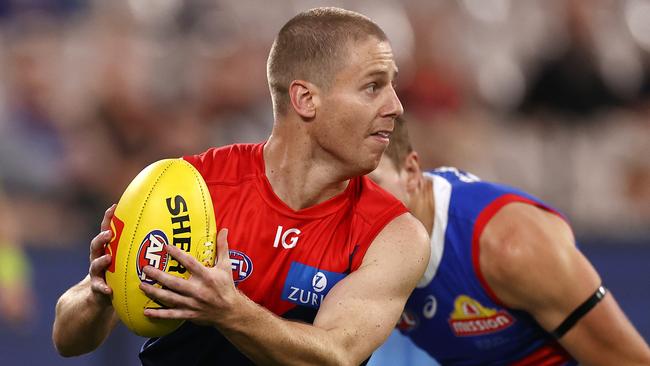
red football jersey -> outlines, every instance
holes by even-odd
[[[368,248],[376,236],[392,219],[408,211],[400,201],[380,188],[365,176],[351,179],[344,192],[320,204],[297,211],[290,208],[276,196],[266,176],[263,155],[263,144],[238,144],[209,150],[200,155],[183,157],[197,168],[207,183],[215,209],[217,229],[229,228],[228,238],[233,277],[238,288],[252,300],[280,316],[290,319],[299,319],[311,323],[322,301],[332,287],[349,273],[358,269]],[[242,362],[224,342],[205,330],[191,329],[200,327],[188,325],[165,337],[147,342],[140,356],[144,364],[172,364],[176,358],[184,364],[202,364],[207,361]],[[214,338],[202,343],[188,338]]]

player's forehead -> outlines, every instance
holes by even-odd
[[[353,41],[348,44],[347,51],[348,56],[344,62],[344,66],[343,71],[350,76],[357,78],[366,78],[376,76],[382,76],[394,80],[398,74],[398,69],[394,59],[394,55],[389,42],[371,37],[362,41]]]

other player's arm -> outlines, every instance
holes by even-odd
[[[180,251],[170,248],[170,253],[181,257],[179,261],[187,261],[187,269],[198,271],[198,277],[206,276],[206,280],[199,282],[194,271],[189,283],[159,271],[146,269],[147,274],[175,292],[168,291],[146,285],[142,287],[145,293],[174,308],[168,309],[145,310],[147,315],[162,318],[185,318],[200,323],[213,325],[241,351],[257,364],[298,365],[358,365],[367,358],[388,336],[399,318],[407,298],[423,273],[429,257],[428,236],[420,223],[411,214],[404,214],[391,221],[377,236],[368,250],[359,269],[347,276],[333,287],[321,305],[313,325],[283,319],[266,310],[235,290],[233,286],[214,285],[221,275],[214,276],[217,269],[232,282],[230,263],[217,262],[215,268],[208,269]],[[224,233],[220,232],[218,240],[218,258],[227,258],[228,251]],[[201,305],[196,303],[216,293],[224,299]],[[205,306],[204,310],[195,310],[201,306]]]
[[[105,339],[119,320],[112,306],[110,297],[112,292],[104,280],[104,273],[110,264],[111,260],[110,256],[104,254],[104,247],[111,239],[109,224],[116,206],[113,206],[106,211],[101,226],[101,232],[91,241],[90,250],[90,264],[89,273],[82,281],[65,292],[59,299],[56,305],[55,318],[52,333],[52,337],[55,347],[60,354],[67,357],[87,353],[97,348]]]
[[[576,309],[595,293],[601,284],[601,279],[591,264],[575,246],[573,234],[568,224],[558,216],[533,206],[521,203],[511,203],[502,208],[488,223],[480,239],[480,266],[486,280],[498,298],[507,306],[530,313],[545,330],[552,332]],[[598,303],[575,323],[558,341],[576,360],[585,365],[650,365],[650,348],[625,316],[611,293],[607,293]]]

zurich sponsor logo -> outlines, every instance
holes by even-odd
[[[327,286],[327,278],[325,274],[320,271],[316,273],[312,279],[312,288],[313,288],[315,292],[319,293],[325,290]]]
[[[297,262],[293,262],[287,275],[282,294],[282,299],[302,306],[306,306],[314,308],[319,308],[323,300],[331,288],[342,279],[345,277],[345,274],[323,270]]]
[[[232,273],[234,282],[236,285],[245,280],[252,274],[253,270],[253,263],[251,259],[244,253],[240,251],[236,250],[229,250],[229,257],[230,255]]]

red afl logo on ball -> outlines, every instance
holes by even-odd
[[[145,266],[149,265],[162,271],[165,271],[167,267],[169,255],[165,247],[168,243],[168,240],[164,232],[158,230],[154,230],[147,234],[142,242],[138,251],[137,262],[136,266],[138,275],[141,281],[151,284],[155,284],[155,281],[148,278],[142,270]]]

